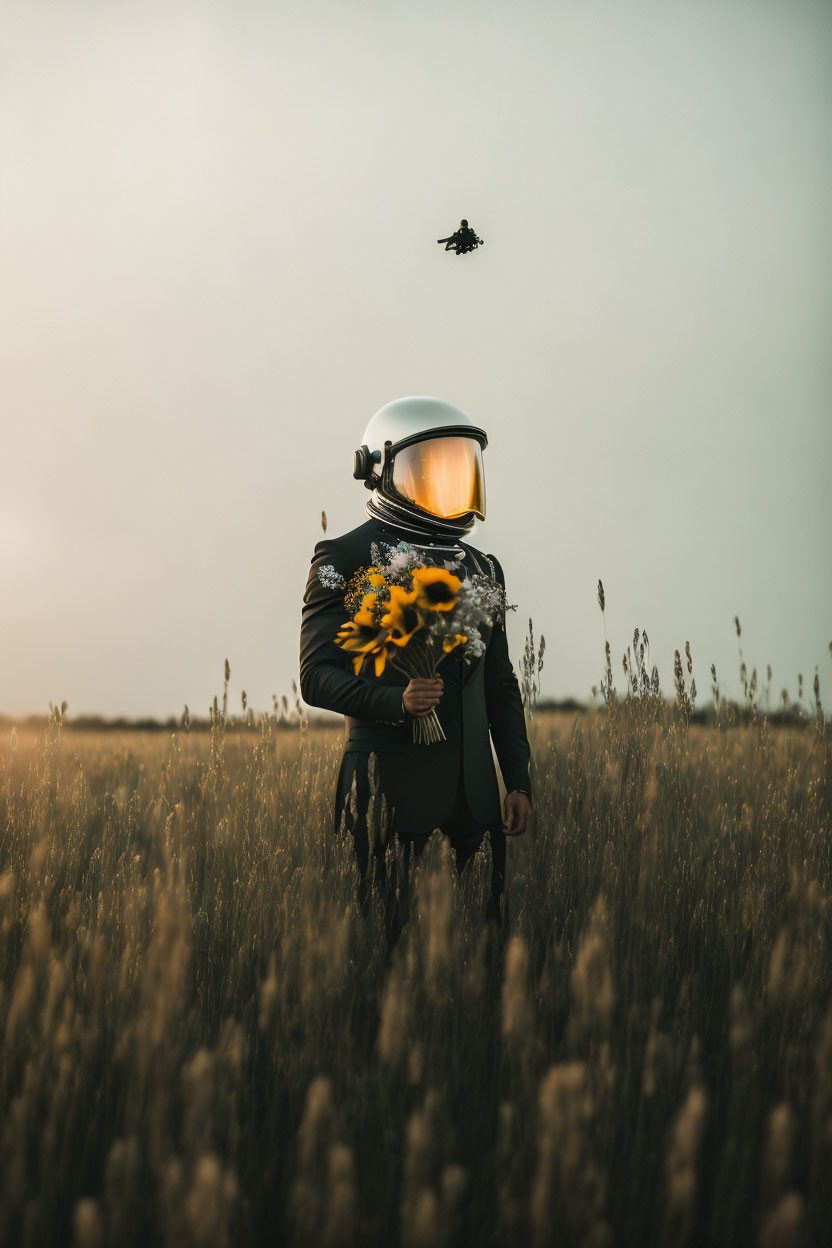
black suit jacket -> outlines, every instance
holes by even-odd
[[[467,804],[476,821],[499,828],[503,821],[489,735],[493,741],[506,789],[522,788],[530,793],[528,740],[519,685],[510,661],[504,621],[484,631],[485,654],[465,664],[458,650],[443,658],[440,668],[445,688],[436,710],[447,739],[427,746],[412,741],[412,720],[403,709],[402,696],[408,677],[388,664],[381,676],[353,674],[351,659],[333,640],[347,618],[342,590],[324,588],[317,574],[322,565],[332,565],[347,581],[358,568],[371,564],[370,545],[373,541],[395,544],[402,536],[373,518],[341,537],[317,542],[304,597],[300,641],[300,692],[306,703],[345,715],[347,739],[337,789],[335,819],[337,825],[355,772],[360,795],[365,794],[369,752],[378,754],[380,790],[386,795],[394,832],[403,840],[425,836],[442,825],[454,802],[461,768]],[[489,558],[501,584],[505,582],[499,561],[462,542],[467,568],[490,573]]]

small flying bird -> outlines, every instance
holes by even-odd
[[[447,238],[436,240],[440,244],[445,243],[445,251],[454,250],[458,256],[473,250],[484,242],[468,224],[467,219],[461,219],[460,228]]]

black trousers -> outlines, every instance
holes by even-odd
[[[482,824],[473,817],[466,801],[461,766],[458,784],[453,806],[440,828],[452,844],[457,869],[460,873],[480,847],[487,831],[490,833],[492,863],[489,896],[485,917],[506,921],[504,891],[506,856],[506,837],[501,825]],[[362,783],[358,785],[357,817],[353,822],[346,811],[345,826],[352,834],[355,852],[361,874],[360,896],[366,901],[368,894],[370,857],[383,860],[383,848],[379,846],[373,856],[370,852],[365,799],[370,795]],[[409,876],[408,860],[417,861],[426,847],[431,833],[427,831],[424,836],[398,840],[402,849],[400,870],[404,873],[405,880],[398,879],[396,887],[400,889]],[[402,919],[400,913],[394,925],[398,931]]]
[[[506,838],[501,826],[494,826],[480,823],[473,818],[467,804],[460,770],[460,777],[453,807],[441,830],[448,836],[454,848],[457,868],[460,872],[480,847],[486,832],[490,832],[492,857],[491,896],[498,901],[504,890],[506,851]]]

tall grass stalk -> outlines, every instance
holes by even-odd
[[[711,726],[690,722],[684,704],[650,696],[615,698],[597,712],[536,714],[530,723],[535,769],[535,830],[509,845],[506,930],[482,923],[489,878],[486,846],[458,876],[448,843],[436,832],[422,860],[408,869],[393,843],[362,899],[350,844],[332,833],[332,795],[341,743],[338,729],[283,733],[273,715],[255,733],[235,731],[217,706],[212,734],[74,735],[57,708],[41,738],[18,731],[0,752],[0,1243],[28,1245],[301,1245],[778,1244],[822,1237],[832,1222],[832,766],[828,723],[820,716],[774,729],[765,717]],[[640,694],[653,690],[640,652],[631,669]],[[391,939],[392,903],[406,918]]]

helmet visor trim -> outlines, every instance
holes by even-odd
[[[481,443],[475,436],[435,436],[400,447],[395,451],[392,467],[392,482],[397,493],[426,512],[443,519],[452,519],[472,513],[485,520],[485,490]]]

